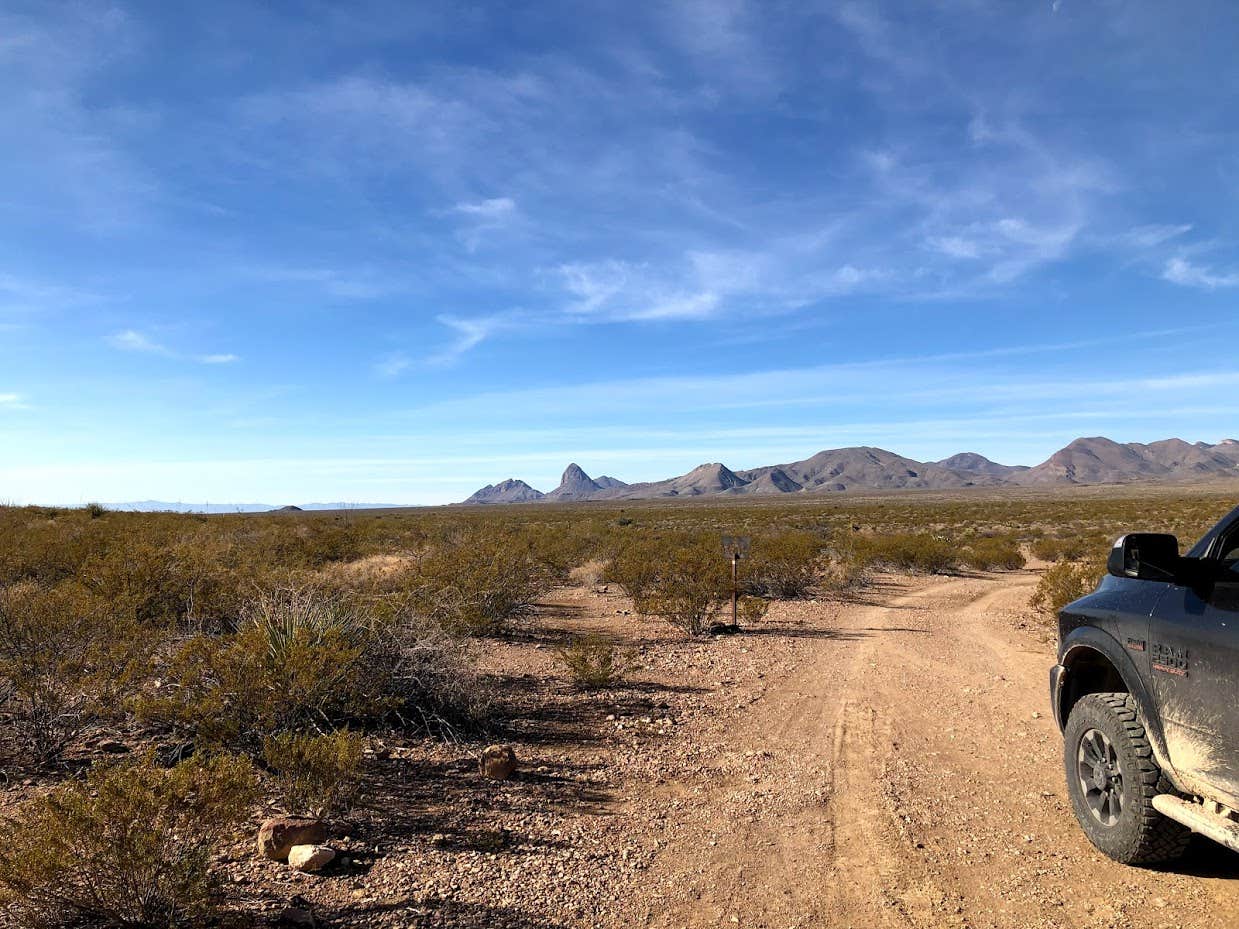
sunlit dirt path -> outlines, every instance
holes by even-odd
[[[788,678],[776,682],[737,720],[717,752],[744,760],[743,775],[722,779],[704,772],[700,782],[663,786],[692,798],[666,826],[668,840],[641,882],[633,914],[656,928],[735,925],[765,927],[1208,927],[1239,926],[1239,858],[1202,841],[1176,870],[1159,872],[1120,866],[1096,853],[1074,824],[1063,782],[1060,738],[1047,709],[1046,680],[1051,648],[1016,624],[1037,575],[1023,572],[979,577],[906,579],[879,585],[821,627],[805,630],[811,648]]]

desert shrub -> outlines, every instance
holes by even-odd
[[[527,545],[514,538],[476,538],[464,543],[440,546],[419,559],[411,577],[411,605],[421,614],[454,633],[483,634],[496,632],[510,619],[528,611],[536,600],[554,585],[552,573]]]
[[[770,604],[769,600],[761,597],[751,596],[743,596],[738,600],[737,607],[738,620],[746,624],[751,624],[761,621],[767,614]]]
[[[662,551],[654,580],[639,597],[634,598],[634,606],[640,613],[659,617],[690,635],[701,635],[722,603],[730,599],[730,570],[717,545],[704,541],[673,542]]]
[[[820,558],[824,546],[821,537],[814,533],[803,531],[791,531],[760,537],[753,542],[751,557],[746,561],[742,561],[740,567],[745,577],[744,587],[752,593],[787,599],[805,597],[820,578]]]
[[[644,536],[625,540],[613,554],[603,572],[603,581],[617,585],[635,603],[645,598],[658,580],[662,559],[668,547],[663,541],[653,536]]]
[[[400,720],[438,736],[453,739],[467,734],[484,732],[489,726],[493,705],[492,689],[479,674],[468,643],[433,624],[414,617],[403,616],[378,628],[379,638],[367,652],[365,665],[368,677],[381,683],[385,706]]]
[[[1104,573],[1104,566],[1097,562],[1059,562],[1046,569],[1039,581],[1029,602],[1030,606],[1053,617],[1069,603],[1093,591]]]
[[[218,756],[206,761],[191,760],[166,770],[147,761],[95,767],[85,781],[73,781],[24,806],[3,823],[3,839],[0,843],[0,902],[15,925],[35,929],[75,926],[183,927],[207,915],[212,907],[215,886],[208,868],[212,846],[238,823],[254,796],[252,767],[235,757]]]
[[[946,541],[934,535],[923,533],[893,533],[859,537],[853,542],[855,555],[860,563],[887,567],[892,569],[925,573],[944,573],[955,567],[958,561],[957,549]]]
[[[311,588],[289,588],[262,593],[243,610],[236,633],[224,635],[195,635],[183,644],[170,661],[166,682],[158,692],[148,694],[137,704],[141,716],[168,726],[192,739],[256,753],[265,738],[281,732],[333,727],[336,723],[380,714],[385,710],[380,683],[369,674],[364,659],[372,637],[367,618],[343,602]]]
[[[286,810],[291,813],[306,813],[318,817],[350,806],[360,785],[365,744],[363,737],[345,728],[325,735],[305,735],[293,733],[280,733],[265,739],[263,747],[263,762],[277,784]]]
[[[1017,541],[1009,538],[990,537],[977,539],[969,543],[960,553],[960,559],[965,566],[979,570],[1017,570],[1025,566],[1026,560]]]
[[[39,766],[54,763],[71,742],[102,717],[118,713],[122,697],[137,675],[138,638],[135,631],[106,604],[77,585],[66,584],[50,589],[29,582],[0,591],[0,683],[0,715],[6,718],[20,755]]]
[[[630,664],[631,656],[623,653],[615,643],[597,634],[589,634],[574,639],[570,644],[555,650],[556,657],[569,673],[576,684],[583,689],[598,689],[610,686],[623,676]]]
[[[1087,541],[1079,537],[1064,539],[1049,537],[1043,537],[1034,541],[1031,547],[1032,553],[1038,558],[1045,561],[1078,560],[1086,556],[1090,549]]]
[[[92,502],[85,505],[84,510],[91,519],[98,519],[105,515],[108,511],[102,504],[96,502]]]

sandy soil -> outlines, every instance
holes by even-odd
[[[642,896],[652,926],[867,927],[1208,927],[1239,926],[1239,857],[1202,841],[1173,871],[1140,870],[1115,864],[1094,851],[1075,825],[1064,789],[1059,735],[1047,712],[1046,681],[1051,646],[1025,625],[1027,597],[1036,575],[893,580],[805,632],[811,645],[793,672],[775,683],[717,744],[718,754],[753,758],[746,775],[729,780],[706,775],[686,785],[696,800],[675,823],[674,838],[653,862]]]
[[[853,598],[776,603],[765,622],[740,634],[691,642],[658,622],[633,616],[623,596],[587,586],[559,589],[507,639],[481,644],[482,659],[502,693],[495,740],[513,744],[523,765],[515,779],[496,783],[478,776],[475,746],[394,740],[375,741],[368,789],[359,808],[333,824],[341,859],[321,875],[304,875],[255,857],[250,841],[236,845],[220,862],[234,909],[273,918],[291,900],[312,909],[320,925],[358,927],[485,927],[491,929],[758,927],[959,927],[1011,929],[1185,929],[1239,926],[1239,857],[1201,840],[1176,868],[1159,871],[1123,867],[1097,854],[1074,823],[1063,781],[1060,738],[1047,709],[1047,673],[1054,652],[1049,629],[1025,605],[1038,574],[1028,571],[961,577],[883,577]],[[583,631],[606,632],[633,647],[636,666],[622,686],[590,694],[575,690],[554,658],[554,646]],[[0,808],[43,786],[27,779],[0,788]]]
[[[506,783],[485,782],[476,775],[470,747],[391,746],[377,760],[382,785],[347,827],[354,871],[319,877],[282,873],[274,889],[272,866],[238,859],[238,879],[274,907],[273,891],[302,894],[329,925],[539,927],[902,927],[1219,927],[1239,925],[1239,857],[1202,841],[1175,870],[1140,870],[1115,864],[1093,850],[1074,823],[1062,780],[1060,738],[1047,710],[1047,672],[1054,650],[1046,629],[1025,607],[1036,573],[1027,571],[967,577],[883,578],[856,598],[778,604],[760,628],[696,643],[627,612],[623,597],[580,587],[557,591],[515,637],[486,647],[485,660],[508,692],[505,734],[525,763],[521,775]],[[584,630],[606,631],[638,647],[638,668],[623,687],[589,695],[573,691],[553,659],[553,644]]]

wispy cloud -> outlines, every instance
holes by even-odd
[[[15,393],[0,393],[0,410],[25,410],[29,408],[21,394]]]
[[[458,233],[458,238],[470,252],[477,250],[488,235],[510,226],[518,218],[518,208],[515,200],[506,196],[473,201],[463,201],[454,205],[448,212],[461,218],[464,226]]]
[[[1134,227],[1116,236],[1116,241],[1124,245],[1139,249],[1151,249],[1188,233],[1193,228],[1191,224],[1149,224]]]
[[[505,219],[513,215],[516,210],[516,202],[508,197],[500,197],[471,202],[460,202],[452,207],[452,212],[492,222]]]
[[[372,367],[376,375],[385,379],[394,379],[413,367],[414,362],[407,354],[400,352],[395,352],[386,355],[374,363]]]
[[[451,344],[427,358],[427,363],[433,366],[441,367],[453,365],[469,352],[498,331],[512,324],[511,316],[499,315],[469,318],[447,315],[439,315],[437,321],[452,330],[456,335]]]
[[[1167,261],[1162,273],[1162,279],[1179,285],[1210,290],[1239,286],[1239,272],[1219,273],[1206,266],[1194,264],[1183,257],[1173,257]]]
[[[153,341],[141,332],[134,330],[124,330],[108,336],[106,341],[113,347],[120,350],[164,355],[169,356],[174,354],[169,348]]]
[[[370,369],[381,379],[395,379],[418,369],[448,368],[454,365],[475,348],[499,331],[518,328],[526,325],[530,322],[517,313],[500,313],[481,317],[468,317],[451,314],[439,314],[434,320],[452,333],[452,337],[446,345],[427,355],[417,358],[402,350],[388,353],[373,363]]]
[[[240,360],[238,355],[227,353],[189,354],[177,351],[162,343],[153,340],[143,332],[132,329],[126,329],[107,336],[105,341],[116,350],[155,355],[170,359],[188,361],[208,365],[225,365],[234,363]]]

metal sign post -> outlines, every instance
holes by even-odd
[[[748,536],[734,536],[723,533],[722,538],[723,551],[731,558],[731,572],[732,578],[731,599],[732,626],[738,626],[738,564],[741,558],[748,554],[751,541]]]

